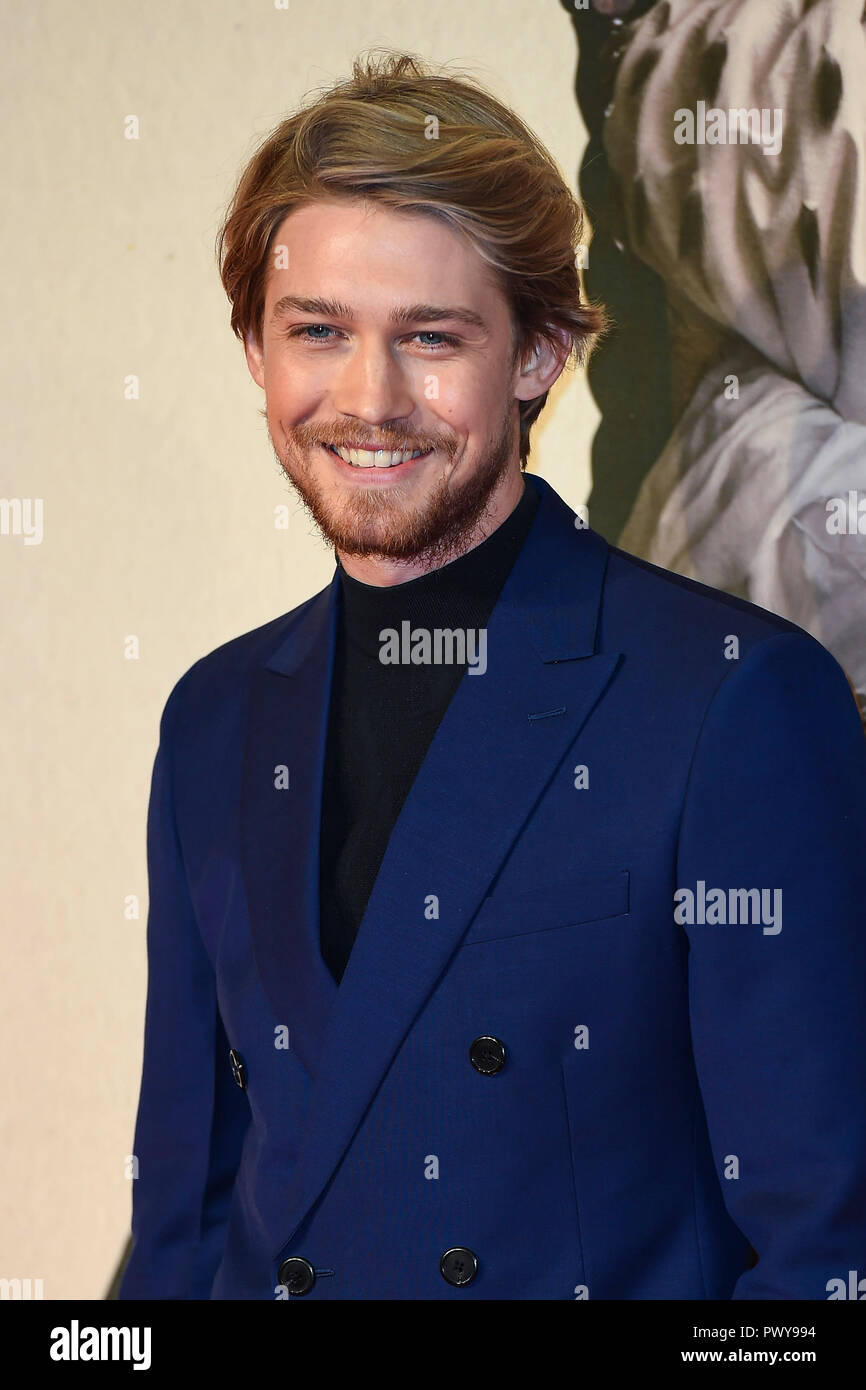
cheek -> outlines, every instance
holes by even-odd
[[[448,424],[451,429],[464,436],[475,436],[480,440],[490,434],[494,420],[498,422],[502,414],[503,404],[501,395],[492,390],[489,382],[473,381],[449,382],[443,377],[440,381],[438,400],[428,401],[430,410]]]
[[[434,397],[428,397],[426,403],[431,412],[448,421],[452,427],[466,434],[477,432],[483,432],[487,416],[492,409],[494,394],[488,381],[469,371],[452,371],[444,367],[438,371],[434,365],[427,369],[427,377],[435,383],[438,394]]]
[[[277,368],[272,367],[265,375],[265,389],[269,412],[283,417],[289,420],[304,414],[322,393],[308,375],[290,371],[281,366]]]

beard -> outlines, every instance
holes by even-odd
[[[449,475],[439,477],[421,500],[412,500],[413,489],[397,486],[335,489],[308,460],[323,443],[341,447],[345,441],[363,442],[361,427],[302,425],[287,433],[285,459],[273,445],[277,460],[324,539],[338,551],[351,556],[372,556],[404,561],[419,561],[437,567],[471,548],[487,516],[493,494],[514,457],[519,426],[508,405],[496,435],[486,443],[480,460],[466,478],[455,483]],[[375,441],[397,450],[435,449],[452,461],[457,449],[451,436],[430,433],[423,439],[409,439],[405,433],[383,424],[375,430]]]

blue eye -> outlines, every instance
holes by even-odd
[[[418,338],[439,338],[439,343],[423,343],[423,347],[455,347],[460,340],[451,334],[442,334],[435,328],[420,328],[415,336]]]
[[[310,343],[329,341],[335,330],[328,325],[320,324],[303,324],[290,329],[287,336],[304,340]],[[429,351],[436,351],[443,347],[456,347],[460,341],[456,336],[436,330],[419,330],[409,337],[419,339],[438,339],[434,342],[418,343],[421,347]]]
[[[316,330],[321,330],[328,334],[332,331],[327,325],[317,324],[303,325],[298,329],[293,330],[293,336],[298,336]],[[325,341],[326,339],[317,337],[313,337],[309,341]]]

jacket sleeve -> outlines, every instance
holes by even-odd
[[[770,889],[760,922],[684,923],[689,939],[689,1007],[694,1054],[715,1164],[728,1211],[757,1253],[758,1263],[738,1278],[732,1299],[828,1299],[828,1281],[866,1273],[866,773],[866,743],[851,690],[840,667],[823,646],[802,631],[780,633],[760,643],[722,680],[704,720],[687,786],[679,835],[677,889],[751,889]]]
[[[230,1202],[250,1110],[246,1097],[231,1078],[228,1044],[218,1010],[215,977],[197,925],[187,883],[175,819],[173,789],[173,745],[182,679],[170,694],[161,718],[159,745],[153,768],[147,827],[149,902],[147,929],[148,976],[142,1073],[134,1142],[137,1173],[132,1185],[132,1250],[118,1289],[118,1299],[207,1299],[221,1257]]]

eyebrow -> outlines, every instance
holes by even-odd
[[[488,327],[479,314],[468,308],[457,306],[441,306],[419,303],[393,308],[389,315],[389,320],[397,325],[420,322],[456,321],[486,332]],[[292,295],[285,295],[276,302],[271,317],[272,323],[293,312],[320,315],[325,318],[339,318],[352,321],[355,317],[351,307],[338,301],[321,298],[308,298]]]

